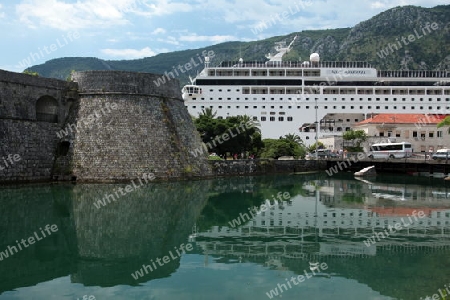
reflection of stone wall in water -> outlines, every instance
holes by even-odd
[[[26,248],[22,246],[22,250],[16,252],[0,262],[0,294],[4,291],[19,287],[33,285],[51,278],[55,278],[69,274],[75,258],[76,243],[74,231],[70,221],[68,208],[71,199],[67,198],[66,186],[53,187],[36,185],[3,187],[0,196],[0,251],[4,251],[9,246],[17,246],[16,240],[27,239],[46,225],[56,224],[58,228],[57,232],[38,241]]]
[[[111,194],[123,185],[78,185],[74,187],[73,215],[76,231],[79,257],[83,260],[78,264],[78,270],[71,280],[89,285],[101,284],[105,285],[125,283],[136,284],[130,274],[157,257],[161,258],[182,243],[187,243],[189,234],[207,200],[207,194],[209,187],[210,181],[197,181],[195,182],[181,182],[149,184],[122,197],[116,201],[98,209],[93,204],[96,199],[101,199],[107,194]],[[145,282],[151,278],[167,276],[173,272],[179,265],[179,259],[167,264],[141,279]],[[98,283],[98,278],[103,278],[104,282]]]
[[[72,281],[90,285],[137,284],[130,274],[152,259],[166,255],[175,247],[179,247],[181,243],[186,243],[193,226],[207,201],[211,181],[159,183],[149,184],[99,209],[93,205],[94,201],[101,198],[107,193],[115,192],[120,185],[73,185],[39,186],[32,185],[2,188],[4,192],[0,194],[0,251],[4,251],[9,246],[16,245],[15,241],[32,236],[34,232],[48,224],[55,224],[59,227],[57,232],[0,262],[0,292],[38,283],[63,276],[71,275]],[[143,282],[155,278],[168,276],[176,270],[179,265],[179,260],[174,260],[141,279]]]

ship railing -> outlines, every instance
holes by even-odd
[[[265,68],[269,67],[292,68],[373,68],[368,62],[357,61],[353,62],[341,61],[332,61],[312,62],[290,61],[269,61],[265,62],[257,61],[244,62],[234,61],[223,61],[215,68]]]
[[[407,70],[409,71],[401,70],[393,71],[381,70],[383,71],[378,71],[378,77],[390,77],[394,78],[398,77],[419,78],[449,78],[450,76],[450,71],[442,70]]]

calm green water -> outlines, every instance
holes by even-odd
[[[329,178],[325,174],[280,176],[246,177],[199,181],[149,184],[120,196],[110,203],[98,208],[93,203],[107,195],[112,195],[127,184],[103,185],[90,184],[6,186],[0,187],[0,299],[84,299],[134,299],[266,299],[273,298],[294,299],[425,299],[450,285],[450,186],[440,179],[399,176],[395,177],[379,176],[368,181],[360,181],[350,177]],[[390,236],[379,236],[370,243],[365,239],[385,230]],[[403,227],[391,233],[388,228],[402,221]],[[422,217],[409,218],[416,211]]]

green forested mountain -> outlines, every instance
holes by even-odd
[[[121,70],[141,72],[163,73],[171,71],[174,66],[186,64],[193,58],[198,60],[197,55],[201,55],[203,50],[214,51],[215,55],[211,62],[213,66],[224,60],[238,60],[241,55],[244,60],[266,60],[265,55],[273,50],[274,43],[283,40],[291,41],[296,34],[298,37],[291,50],[284,58],[285,60],[298,61],[308,60],[311,53],[316,52],[321,55],[321,60],[331,61],[335,60],[344,61],[367,61],[379,69],[429,69],[450,69],[450,5],[443,5],[432,8],[409,6],[396,7],[381,13],[351,28],[299,31],[283,36],[278,36],[259,41],[247,42],[227,42],[203,48],[159,54],[153,57],[133,60],[104,60],[96,58],[76,57],[54,59],[27,69],[30,71],[37,72],[42,76],[66,79],[72,70],[80,71],[89,70]],[[204,66],[200,64],[197,67],[176,77],[184,84],[188,81],[188,76],[195,76],[200,69]]]

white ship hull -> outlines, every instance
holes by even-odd
[[[412,113],[445,114],[450,110],[450,71],[378,71],[363,62],[319,62],[317,57],[313,53],[311,63],[283,62],[275,60],[264,63],[246,63],[242,61],[234,63],[223,63],[216,67],[209,67],[209,60],[205,60],[205,69],[194,79],[193,84],[184,87],[182,93],[188,110],[193,116],[197,116],[206,108],[212,108],[218,118],[242,115],[247,115],[259,122],[263,138],[278,138],[287,134],[298,134],[306,144],[313,144],[316,138],[328,135],[340,135],[349,128],[341,125],[338,120],[328,121],[324,118],[331,114],[354,114],[358,117],[349,121],[355,123],[379,113]],[[287,52],[287,48],[279,49],[280,53]]]

